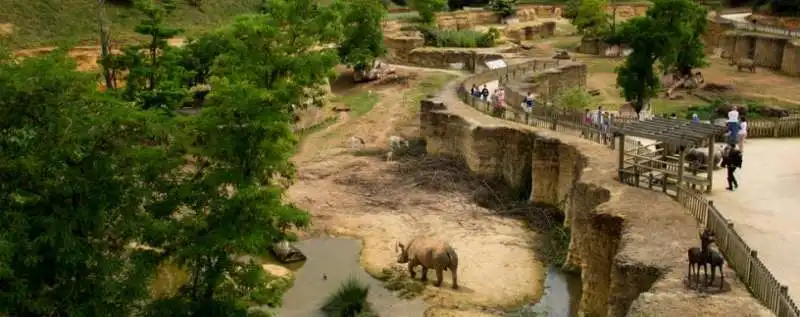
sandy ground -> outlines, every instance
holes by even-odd
[[[365,241],[360,261],[370,273],[376,274],[396,264],[395,244],[416,235],[429,235],[447,239],[459,253],[459,290],[451,290],[451,274],[446,271],[443,288],[435,288],[430,281],[423,295],[430,308],[425,316],[449,316],[471,314],[478,316],[487,308],[504,308],[535,300],[541,296],[545,268],[537,259],[533,251],[537,236],[520,221],[495,215],[472,202],[472,196],[483,188],[482,183],[450,163],[433,158],[407,156],[388,163],[382,154],[389,135],[413,136],[418,128],[408,115],[416,111],[418,105],[408,103],[408,87],[376,87],[374,92],[383,95],[382,100],[372,111],[361,117],[346,119],[306,138],[300,152],[293,158],[298,166],[298,181],[288,190],[289,199],[313,214],[313,232],[360,237]],[[371,155],[355,155],[347,141],[352,134],[363,138]]]
[[[758,251],[758,255],[779,282],[788,284],[789,293],[796,303],[800,303],[800,265],[797,261],[795,243],[800,240],[800,215],[797,211],[797,207],[800,203],[800,164],[797,160],[800,156],[800,139],[753,139],[745,141],[744,150],[743,168],[735,173],[741,186],[734,193],[723,189],[727,185],[725,169],[715,172],[714,179],[715,186],[711,197],[718,209],[728,220],[733,222],[736,230],[753,249]]]

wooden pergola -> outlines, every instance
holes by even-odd
[[[678,186],[685,185],[704,187],[706,192],[710,192],[712,187],[715,149],[714,143],[716,138],[725,132],[725,127],[704,123],[696,123],[686,120],[655,117],[647,120],[631,122],[613,126],[612,130],[619,138],[619,168],[620,180],[639,186],[643,180],[651,188],[659,183],[665,193],[669,185],[675,185],[675,193]],[[701,165],[694,164],[688,167],[685,158],[689,150],[708,146],[706,162]],[[632,136],[656,141],[656,143],[629,150],[625,148],[625,136]],[[705,172],[705,176],[697,176],[698,172]],[[677,153],[668,150],[678,148]],[[686,175],[687,169],[693,175]]]

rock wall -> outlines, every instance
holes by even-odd
[[[474,49],[422,47],[422,38],[407,37],[405,38],[386,38],[388,53],[385,60],[390,63],[432,68],[451,69],[454,64],[461,64],[464,70],[473,71],[485,68],[484,62],[503,58],[502,54],[488,53],[480,52]]]
[[[440,28],[449,29],[467,29],[481,25],[501,24],[502,20],[500,16],[491,11],[480,9],[470,9],[451,12],[437,13],[436,22]],[[520,22],[536,21],[541,18],[561,18],[561,14],[564,9],[564,5],[517,5],[516,20]],[[643,16],[649,7],[649,4],[642,3],[640,4],[628,4],[613,6],[609,6],[605,9],[609,14],[613,14],[616,7],[616,14],[618,18],[625,19],[637,16]]]
[[[506,37],[520,41],[527,41],[544,38],[552,37],[555,33],[556,23],[551,21],[547,22],[541,23],[536,23],[532,25],[520,25],[522,26],[508,25],[504,31]]]
[[[782,62],[781,66],[781,70],[787,74],[793,76],[800,76],[800,40],[794,40],[796,41],[789,42],[784,46]]]
[[[485,178],[502,181],[521,194],[528,194],[533,201],[555,204],[563,209],[572,234],[567,265],[580,268],[583,292],[579,316],[594,317],[617,316],[771,316],[770,312],[751,297],[738,281],[731,281],[731,292],[710,296],[699,296],[683,286],[686,264],[685,260],[687,248],[698,244],[698,228],[694,219],[676,202],[663,194],[624,185],[616,180],[616,154],[605,147],[571,136],[486,116],[462,102],[459,98],[469,98],[465,92],[472,84],[494,80],[523,80],[530,70],[558,68],[553,74],[574,74],[548,79],[558,86],[586,80],[574,79],[581,67],[571,63],[554,67],[552,60],[536,60],[479,74],[460,82],[451,83],[435,98],[421,102],[421,133],[427,143],[429,154],[448,156],[463,160],[471,171]],[[728,271],[725,276],[732,277],[736,275]]]
[[[746,58],[753,59],[757,66],[779,70],[790,76],[800,76],[800,58],[798,49],[800,42],[787,36],[760,33],[736,31],[732,23],[716,18],[710,18],[707,31],[703,37],[707,55],[717,49],[722,49],[721,58],[736,59]]]
[[[390,63],[401,64],[407,64],[411,63],[411,54],[413,50],[424,46],[424,39],[418,36],[384,36],[384,42],[387,49],[387,53],[384,57],[385,60]]]

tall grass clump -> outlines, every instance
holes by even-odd
[[[328,317],[376,317],[378,315],[373,312],[367,299],[369,291],[369,286],[361,282],[354,277],[350,277],[342,283],[339,288],[327,298],[321,309]]]
[[[465,48],[488,47],[493,47],[500,34],[498,30],[493,28],[486,32],[482,32],[471,30],[445,30],[429,27],[421,27],[420,30],[424,37],[426,46],[443,47],[458,47]]]

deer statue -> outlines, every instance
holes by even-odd
[[[714,234],[710,229],[706,228],[699,235],[701,242],[701,247],[693,247],[688,250],[689,270],[688,279],[691,284],[693,273],[694,271],[694,280],[698,289],[699,287],[699,269],[702,264],[705,274],[707,280],[707,264],[710,258],[710,253],[709,246],[713,241]]]
[[[724,285],[724,275],[723,271],[724,259],[723,255],[719,252],[712,250],[710,250],[708,255],[707,262],[711,267],[711,276],[709,281],[708,276],[706,276],[706,286],[710,286],[713,284],[715,277],[715,273],[716,269],[719,269],[720,275],[720,283],[719,290],[722,290]]]

